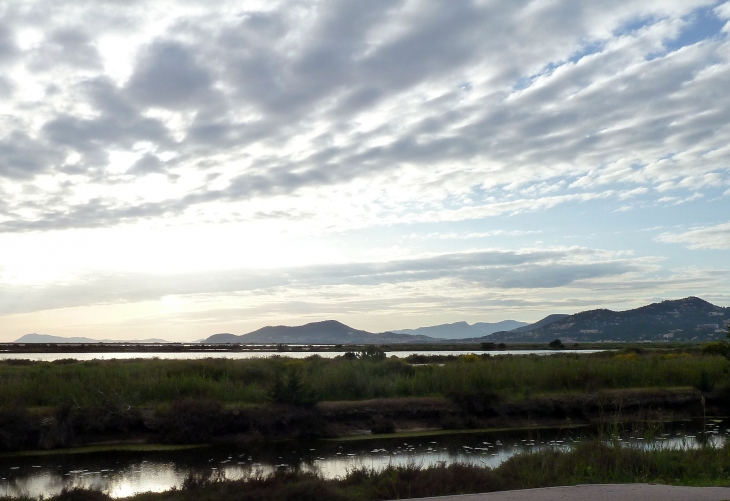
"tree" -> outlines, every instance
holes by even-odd
[[[377,346],[372,345],[368,345],[361,350],[359,355],[361,360],[365,360],[378,361],[385,360],[387,356],[385,351],[381,348]]]
[[[549,347],[552,349],[562,349],[565,347],[560,339],[555,339],[549,343]]]

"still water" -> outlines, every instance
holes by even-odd
[[[113,452],[0,458],[0,496],[48,496],[58,493],[64,488],[82,487],[100,489],[114,497],[121,498],[148,491],[160,492],[179,486],[190,473],[206,474],[227,479],[242,479],[258,474],[266,475],[277,469],[299,468],[304,471],[315,471],[327,478],[342,476],[355,468],[382,469],[390,465],[429,465],[460,463],[494,467],[516,454],[549,448],[567,451],[591,432],[586,429],[541,430],[488,433],[480,432],[430,436],[352,441],[291,441],[246,446],[210,447],[164,452]],[[705,424],[707,433],[703,435],[703,424],[692,421],[660,425],[649,434],[645,428],[623,432],[617,440],[626,446],[646,448],[694,448],[700,446],[700,436],[711,446],[722,447],[730,431],[730,423],[723,420],[708,420]]]
[[[315,355],[325,358],[332,358],[342,355],[344,352],[330,351],[274,351],[258,350],[234,352],[221,350],[220,351],[180,352],[118,352],[96,353],[18,353],[0,352],[0,360],[9,359],[23,359],[37,361],[52,361],[71,358],[81,361],[85,361],[97,359],[103,360],[116,359],[194,359],[217,358],[240,359],[258,358],[274,356],[284,356],[292,358],[304,358]],[[551,355],[559,353],[579,353],[586,354],[600,352],[606,350],[503,350],[495,351],[463,350],[441,351],[392,351],[386,352],[388,356],[403,358],[416,354],[429,355],[464,355],[472,353],[480,354],[487,353],[494,356],[503,355]]]

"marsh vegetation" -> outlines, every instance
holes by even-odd
[[[619,414],[621,419],[653,413],[670,417],[723,413],[728,401],[728,363],[722,355],[708,348],[691,350],[628,350],[590,354],[559,354],[550,356],[416,355],[406,359],[388,358],[378,349],[346,354],[335,359],[271,357],[263,359],[143,360],[76,361],[71,359],[50,362],[0,361],[0,450],[65,447],[101,440],[135,438],[167,443],[200,443],[217,439],[242,440],[294,437],[314,438],[361,432],[386,433],[414,427],[437,429],[481,428],[532,423],[590,422]]]

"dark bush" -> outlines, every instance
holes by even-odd
[[[380,361],[385,360],[387,355],[384,349],[378,346],[372,345],[368,345],[362,349],[359,353],[359,358],[363,360],[376,361]]]
[[[405,361],[397,358],[390,358],[383,361],[378,368],[381,369],[375,373],[385,376],[410,376],[414,375],[415,371],[414,367]]]
[[[269,393],[269,399],[275,403],[279,403],[302,406],[310,406],[317,402],[314,395],[304,387],[300,371],[293,367],[287,371],[286,380],[281,375],[277,375],[272,388]]]
[[[720,341],[703,344],[701,352],[703,355],[718,356],[725,356],[728,351],[727,343]]]
[[[69,365],[73,364],[78,363],[78,360],[73,358],[65,358],[61,359],[58,359],[51,362],[52,364],[59,365]]]
[[[221,404],[216,401],[202,399],[198,400],[189,399],[174,402],[170,408],[158,414],[156,423],[159,430],[162,442],[169,443],[204,443],[209,441],[211,437],[224,431],[224,427]]]
[[[696,385],[696,388],[704,392],[708,392],[713,390],[715,385],[715,381],[713,381],[709,374],[707,370],[702,369],[700,375],[699,381]]]
[[[79,488],[70,489],[64,488],[61,493],[53,498],[54,501],[110,501],[113,499],[108,495],[96,490],[87,490]]]
[[[37,441],[37,426],[34,426],[33,421],[26,408],[18,406],[12,406],[4,408],[0,408],[0,450],[18,450],[30,446],[34,446]]]
[[[556,339],[552,341],[547,345],[552,349],[562,349],[565,347],[561,340],[560,339]]]
[[[496,407],[501,399],[500,395],[493,391],[486,389],[480,390],[459,390],[452,393],[449,397],[463,409],[466,413],[483,417],[492,417],[498,415]]]
[[[376,416],[373,420],[371,431],[374,434],[390,434],[396,431],[394,420],[385,418],[382,416]]]
[[[7,359],[3,361],[6,365],[15,366],[27,366],[32,365],[36,362],[26,359]]]

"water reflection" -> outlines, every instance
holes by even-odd
[[[248,478],[253,475],[266,475],[280,468],[294,468],[317,472],[327,478],[335,478],[357,468],[380,470],[390,465],[418,465],[426,467],[441,464],[461,463],[494,467],[518,453],[549,449],[570,450],[589,431],[572,429],[490,433],[473,433],[404,439],[398,438],[351,442],[303,441],[253,445],[245,447],[207,447],[198,449],[164,452],[125,452],[57,455],[0,459],[0,494],[13,497],[28,496],[35,497],[57,494],[64,488],[82,487],[99,489],[118,499],[147,491],[159,492],[180,486],[190,473],[210,474],[230,480]],[[711,420],[705,423],[685,422],[624,431],[614,438],[615,444],[631,447],[685,449],[700,447],[703,441],[709,446],[722,447],[730,431],[725,420]]]

